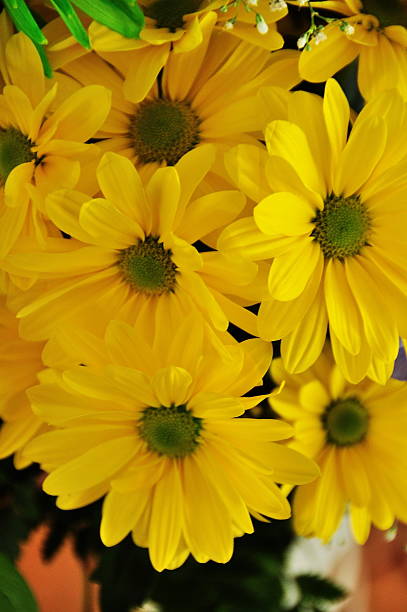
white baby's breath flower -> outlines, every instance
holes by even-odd
[[[349,35],[353,35],[355,31],[355,30],[354,26],[349,23],[346,23],[344,27],[344,30],[345,34]]]
[[[269,7],[272,12],[276,11],[280,11],[286,9],[287,7],[287,3],[283,0],[270,0],[269,5]]]
[[[314,38],[314,40],[316,45],[326,40],[327,38],[326,34],[322,31],[318,31]]]
[[[259,33],[263,35],[267,34],[269,30],[269,28],[263,17],[257,13],[256,18],[256,27]]]
[[[307,37],[304,35],[297,39],[297,45],[298,49],[303,49],[307,43]]]

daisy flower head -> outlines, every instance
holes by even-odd
[[[21,33],[9,37],[3,59],[0,55],[0,61],[6,84],[0,96],[0,257],[4,257],[13,247],[20,236],[30,234],[40,243],[47,234],[47,220],[44,214],[43,201],[46,194],[56,188],[72,188],[78,185],[85,189],[93,189],[93,180],[89,176],[89,168],[95,165],[100,153],[95,145],[84,144],[102,125],[110,108],[110,93],[106,88],[96,85],[78,90],[63,101],[57,98],[58,83],[44,77],[41,62],[35,47],[28,37]]]
[[[140,5],[145,15],[145,27],[141,32],[139,40],[126,38],[94,21],[89,28],[89,36],[94,50],[113,64],[121,68],[128,79],[134,83],[139,79],[140,71],[136,64],[149,64],[151,76],[144,75],[144,83],[150,78],[149,86],[144,90],[146,94],[171,53],[180,54],[192,51],[197,51],[200,45],[205,44],[206,32],[209,23],[213,23],[218,30],[228,33],[241,40],[245,40],[252,45],[259,46],[269,51],[282,48],[284,42],[283,38],[277,31],[276,22],[287,14],[287,6],[281,3],[271,5],[276,9],[271,12],[268,0],[258,0],[256,7],[247,0],[170,0],[144,0]],[[267,32],[261,36],[256,28],[256,15],[261,15],[267,26]],[[223,38],[224,45],[228,45],[227,39]],[[225,24],[234,24],[231,29]]]
[[[403,135],[406,128],[406,105],[396,91],[385,92],[373,102],[368,103],[355,122],[348,138],[349,105],[337,82],[331,79],[326,86],[324,99],[302,92],[289,95],[287,118],[272,121],[265,130],[268,153],[242,145],[231,152],[227,164],[237,185],[258,202],[252,218],[240,219],[224,230],[217,243],[220,249],[232,249],[254,260],[268,259],[270,265],[268,283],[270,298],[263,300],[258,317],[260,336],[272,340],[282,339],[282,356],[288,372],[303,372],[316,360],[324,345],[328,323],[334,356],[345,377],[355,384],[367,375],[382,384],[390,377],[398,350],[399,336],[403,337],[406,326],[406,294],[405,271],[407,260],[407,243],[405,234],[407,174],[407,147]],[[264,97],[274,96],[276,92],[266,91]]]
[[[270,53],[215,29],[215,19],[208,14],[203,24],[203,40],[200,46],[184,53],[172,53],[166,56],[163,69],[159,76],[154,63],[140,59],[134,60],[125,51],[121,56],[124,66],[116,69],[95,54],[89,54],[64,66],[64,73],[83,85],[98,84],[111,88],[113,95],[112,109],[98,135],[105,140],[98,145],[106,151],[115,151],[130,158],[140,168],[145,168],[146,172],[161,165],[175,165],[184,154],[207,143],[216,144],[221,163],[224,150],[238,142],[254,141],[264,124],[256,94],[259,87],[271,84],[287,89],[298,83],[298,51],[286,50]],[[126,68],[132,64],[132,74],[126,74]]]
[[[344,15],[346,19],[333,20],[321,30],[325,37],[324,44],[319,45],[316,37],[309,39],[307,47],[300,57],[299,68],[302,78],[312,82],[325,81],[356,58],[358,58],[358,86],[363,97],[368,100],[384,90],[397,88],[403,97],[407,100],[407,29],[401,25],[388,24],[388,12],[391,7],[385,8],[383,16],[379,14],[378,2],[371,3],[367,0],[363,3],[358,0],[341,0],[337,2],[324,1],[320,2],[310,2],[311,7],[331,10]],[[373,14],[369,14],[369,4],[373,4]],[[404,9],[400,8],[399,17]]]
[[[259,403],[263,397],[240,397],[262,378],[270,362],[271,353],[269,344],[257,339],[232,344],[221,351],[208,343],[201,321],[187,317],[173,335],[164,328],[150,341],[151,336],[122,322],[112,321],[107,330],[104,344],[109,363],[104,368],[88,366],[66,370],[56,384],[41,384],[29,392],[34,411],[57,429],[39,437],[26,448],[26,456],[37,461],[50,473],[42,485],[47,493],[58,496],[57,505],[63,509],[80,507],[105,495],[101,525],[101,538],[105,545],[114,546],[131,532],[136,545],[148,547],[152,564],[158,571],[179,567],[190,553],[200,562],[211,560],[226,563],[232,555],[234,538],[253,531],[250,515],[283,519],[289,516],[291,507],[275,482],[299,483],[308,482],[317,476],[318,471],[313,461],[275,441],[291,436],[291,427],[277,420],[258,420],[250,418],[236,418]]]
[[[236,258],[207,247],[207,236],[236,218],[245,205],[245,196],[236,190],[222,190],[203,195],[197,189],[213,163],[213,150],[209,144],[184,156],[177,166],[158,169],[144,185],[137,170],[126,157],[108,152],[100,162],[97,173],[102,197],[90,200],[89,196],[80,192],[66,190],[56,191],[47,198],[47,213],[55,225],[73,239],[48,240],[49,248],[36,253],[26,249],[10,254],[2,264],[8,273],[45,280],[31,291],[18,296],[13,308],[20,302],[21,332],[24,337],[39,339],[48,338],[59,325],[69,325],[72,316],[80,313],[93,312],[93,326],[103,331],[111,316],[154,329],[158,325],[174,326],[192,309],[198,311],[219,330],[226,330],[229,319],[251,332],[256,331],[256,317],[240,304],[256,303],[264,289],[256,264],[241,257]],[[201,253],[196,247],[201,244]]]
[[[286,384],[279,395],[270,399],[273,409],[294,427],[295,434],[289,446],[315,459],[321,469],[321,476],[316,482],[296,488],[293,504],[294,527],[299,535],[316,536],[327,542],[337,529],[344,513],[348,510],[354,539],[361,545],[366,541],[372,524],[383,530],[388,530],[396,519],[406,522],[407,516],[407,466],[404,441],[407,434],[407,383],[391,379],[383,386],[367,379],[354,386],[346,381],[334,361],[329,345],[310,369],[301,374],[292,376],[286,371],[280,358],[272,362],[272,377],[278,382],[284,377]]]
[[[1,296],[0,301],[0,417],[1,421],[0,432],[0,460],[14,453],[14,464],[18,469],[26,467],[29,462],[22,457],[22,451],[27,442],[36,435],[48,429],[39,417],[33,413],[26,392],[29,387],[38,384],[40,374],[45,368],[41,358],[44,342],[31,342],[21,339],[18,334],[18,322],[14,315],[6,308],[5,298]]]

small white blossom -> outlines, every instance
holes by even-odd
[[[225,30],[229,31],[233,30],[234,26],[234,25],[233,21],[229,20],[225,22],[224,27]]]
[[[297,45],[298,49],[302,49],[306,46],[307,42],[307,38],[306,35],[304,35],[297,39]]]
[[[350,35],[354,34],[355,30],[354,26],[349,23],[346,23],[344,27],[344,30],[345,34]]]
[[[269,3],[269,7],[272,12],[277,11],[283,10],[287,8],[287,3],[283,0],[271,0]]]
[[[258,0],[247,0],[248,5],[251,6],[257,6],[258,4]]]
[[[314,40],[316,45],[326,40],[327,38],[326,34],[322,31],[318,31],[314,38]]]
[[[261,18],[257,20],[257,22],[256,26],[259,33],[263,35],[267,34],[267,33],[269,30],[269,28],[267,24],[262,17]]]

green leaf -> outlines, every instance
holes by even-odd
[[[76,13],[69,0],[50,0],[51,3],[57,11],[72,34],[79,43],[85,48],[90,49],[90,42],[86,31]]]
[[[42,64],[44,73],[46,77],[51,78],[53,74],[53,71],[47,57],[46,52],[43,46],[38,44],[34,42],[34,44],[40,57]]]
[[[38,608],[34,598],[28,586],[23,578],[16,569],[14,565],[7,556],[0,554],[0,609],[4,612],[38,612]]]
[[[109,28],[119,33],[128,38],[139,38],[139,34],[144,24],[144,14],[134,0],[115,0],[114,4],[111,0],[72,0],[72,3],[94,19]]]
[[[347,593],[345,589],[327,578],[313,574],[304,574],[296,576],[297,584],[301,591],[303,603],[310,604],[320,604],[330,602],[334,602],[345,597]]]
[[[4,0],[4,4],[10,17],[18,29],[26,34],[32,41],[42,45],[48,42],[38,26],[32,15],[23,0]]]

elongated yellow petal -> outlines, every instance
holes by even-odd
[[[334,190],[336,194],[342,194],[345,196],[349,196],[359,191],[369,178],[383,153],[386,141],[386,126],[379,116],[359,122],[356,122],[348,142],[339,157],[338,166],[334,178]],[[359,164],[354,164],[357,159],[363,159],[363,163]]]
[[[302,51],[299,62],[299,69],[301,77],[312,82],[325,81],[354,59],[358,55],[360,48],[358,44],[352,43],[340,29],[338,23],[334,22],[323,29],[323,33],[328,37],[319,44],[315,44],[315,39],[310,42],[311,50]]]
[[[298,249],[293,249],[281,255],[274,260],[270,269],[268,284],[270,295],[276,299],[283,301],[288,301],[296,298],[301,294],[311,276],[314,272],[322,255],[318,245],[316,245],[311,238],[302,238],[300,245]]]
[[[192,381],[192,377],[187,371],[182,368],[174,366],[171,366],[157,371],[152,380],[152,387],[155,395],[158,401],[160,406],[182,405],[186,402]]]
[[[58,468],[45,479],[43,487],[48,494],[54,495],[78,492],[98,484],[113,475],[134,457],[140,444],[135,435],[122,437],[102,443]]]
[[[265,132],[265,137],[268,151],[270,155],[280,156],[292,165],[306,187],[311,190],[325,196],[326,188],[322,175],[317,167],[310,148],[306,135],[298,125],[287,121],[275,120],[268,125]]]
[[[106,247],[112,249],[123,249],[132,245],[137,244],[138,240],[144,238],[144,231],[137,222],[121,213],[116,207],[107,200],[101,198],[97,198],[84,203],[80,210],[79,219],[81,225],[83,229]]]
[[[334,259],[330,259],[326,267],[324,291],[330,326],[347,351],[354,355],[360,353],[361,343],[360,337],[362,333],[363,325],[360,313],[346,278],[344,263]]]
[[[102,541],[105,546],[112,546],[118,543],[127,536],[137,521],[141,513],[145,511],[145,506],[148,499],[146,495],[140,494],[135,495],[120,493],[114,490],[110,490],[103,503],[102,519],[100,530],[100,536]]]
[[[179,543],[183,529],[184,518],[183,515],[183,492],[181,488],[181,482],[179,468],[175,461],[167,469],[162,477],[155,486],[151,514],[149,534],[149,549],[150,559],[153,566],[157,571],[162,571],[168,567],[176,555],[179,547]]]
[[[280,192],[268,196],[257,205],[254,210],[254,218],[257,225],[262,232],[269,235],[281,234],[291,236],[301,235],[310,233],[314,227],[311,221],[314,215],[314,211],[310,204],[305,200],[289,192]]]

